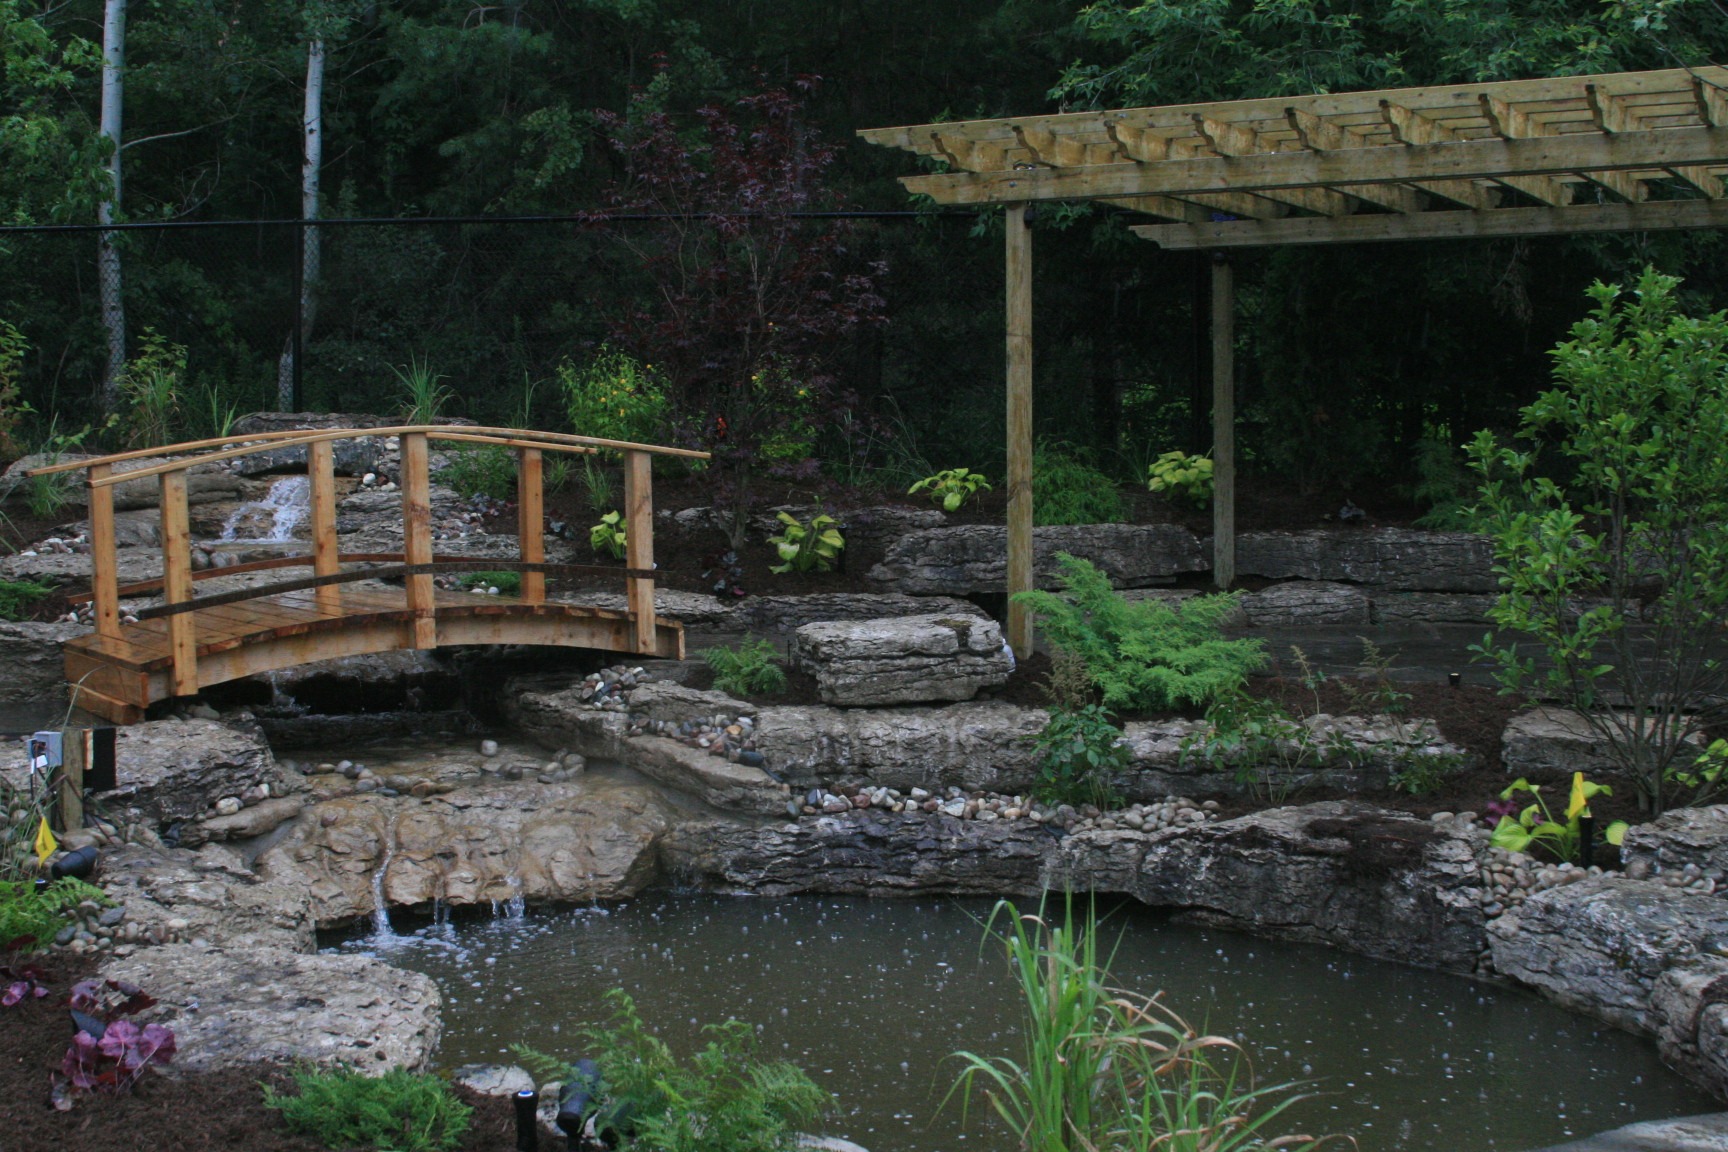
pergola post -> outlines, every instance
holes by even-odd
[[[1227,590],[1234,581],[1236,562],[1235,535],[1234,444],[1233,277],[1230,262],[1221,254],[1214,254],[1212,269],[1213,460],[1214,582],[1218,589]]]
[[[1032,480],[1033,440],[1032,409],[1032,265],[1031,236],[1025,203],[1007,206],[1005,223],[1006,311],[1006,463],[1008,491],[1006,585],[1008,600],[1006,637],[1017,658],[1029,658],[1033,649],[1033,621],[1030,611],[1013,600],[1015,594],[1032,588],[1033,556],[1033,503]]]

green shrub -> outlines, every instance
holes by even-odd
[[[67,922],[66,916],[84,900],[94,900],[105,905],[110,902],[102,890],[81,880],[65,876],[38,890],[32,878],[0,880],[0,951],[20,946],[27,950],[47,946]]]
[[[1190,455],[1179,450],[1162,453],[1147,469],[1147,487],[1152,492],[1168,492],[1182,496],[1198,505],[1204,505],[1212,496],[1214,466],[1213,461],[1206,455]]]
[[[514,571],[481,571],[464,574],[458,578],[458,583],[465,589],[496,587],[502,595],[516,596],[520,594],[521,586],[521,573]]]
[[[126,411],[123,420],[125,442],[130,447],[169,444],[181,419],[182,389],[187,363],[187,348],[171,342],[152,328],[146,328],[141,338],[142,349],[139,355],[127,363],[119,383],[121,399]]]
[[[434,1077],[397,1069],[375,1078],[348,1069],[332,1070],[303,1067],[293,1073],[298,1095],[282,1095],[265,1086],[265,1105],[279,1111],[291,1129],[317,1139],[331,1149],[373,1148],[381,1152],[446,1152],[457,1147],[467,1130],[472,1109],[458,1100],[448,1083]]]
[[[1106,808],[1119,800],[1109,776],[1127,766],[1131,754],[1121,742],[1123,731],[1112,721],[1107,710],[1093,703],[1075,709],[1051,708],[1046,726],[1034,740],[1039,754],[1039,775],[1033,791],[1036,798],[1050,804],[1092,804]]]
[[[485,445],[446,449],[446,465],[439,475],[440,480],[461,496],[467,498],[483,495],[499,500],[514,500],[517,495],[517,458],[515,452],[501,445]]]
[[[1241,692],[1227,692],[1215,700],[1206,712],[1207,727],[1200,733],[1183,739],[1182,760],[1202,759],[1214,770],[1232,769],[1237,783],[1260,801],[1282,804],[1302,785],[1304,775],[1318,768],[1328,750],[1345,751],[1316,738],[1313,731],[1274,700],[1251,697]]]
[[[1122,521],[1125,513],[1115,482],[1092,464],[1082,452],[1069,446],[1040,445],[1034,455],[1033,468],[1034,522],[1038,525],[1079,525]]]
[[[758,639],[744,642],[735,647],[720,647],[708,650],[703,656],[714,672],[714,686],[721,691],[741,696],[777,693],[784,690],[786,683],[785,673],[776,661],[776,650],[767,640]]]
[[[0,620],[19,621],[27,619],[32,608],[43,599],[53,594],[55,590],[53,585],[41,581],[27,580],[0,580]]]
[[[567,360],[558,367],[557,376],[564,398],[566,414],[575,433],[583,436],[639,443],[652,443],[661,437],[670,410],[665,380],[649,366],[624,353],[603,345],[591,361],[579,368]]]
[[[615,988],[604,996],[611,1009],[608,1026],[582,1029],[581,1038],[598,1055],[600,1112],[595,1127],[605,1131],[613,1117],[629,1113],[632,1130],[628,1146],[632,1152],[786,1152],[795,1147],[799,1128],[810,1125],[828,1110],[831,1099],[794,1064],[759,1059],[752,1026],[735,1019],[701,1029],[708,1042],[688,1063],[681,1063],[662,1040],[651,1034],[641,1020],[630,995]],[[518,1045],[512,1047],[523,1064],[542,1078],[569,1080],[580,1074],[561,1061]]]
[[[1103,704],[1115,710],[1162,710],[1206,704],[1240,687],[1247,677],[1266,663],[1262,642],[1252,639],[1226,640],[1220,624],[1235,607],[1231,595],[1199,596],[1175,606],[1158,600],[1129,602],[1112,590],[1107,577],[1088,561],[1062,553],[1058,559],[1064,594],[1036,590],[1016,594],[1015,599],[1037,613],[1039,625],[1055,647],[1079,658],[1099,690]]]
[[[770,566],[770,571],[777,574],[788,572],[829,571],[835,568],[846,543],[834,517],[819,513],[807,523],[802,523],[783,510],[776,515],[783,526],[782,534],[768,537],[768,542],[775,546],[782,563]]]
[[[19,330],[6,320],[0,318],[0,458],[10,458],[19,454],[19,446],[14,438],[21,422],[35,409],[21,397],[21,381],[28,342]]]

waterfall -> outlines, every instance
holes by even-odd
[[[232,542],[243,539],[265,542],[288,542],[294,540],[294,533],[308,516],[310,500],[310,481],[305,475],[284,476],[275,481],[263,500],[241,504],[228,516],[217,542]],[[266,535],[241,537],[240,533],[249,524],[262,518],[267,513],[271,516]]]
[[[372,888],[374,900],[373,922],[374,926],[373,939],[378,942],[392,941],[396,939],[396,935],[391,925],[385,888],[386,874],[393,855],[393,846],[387,843],[379,866],[372,876]]]

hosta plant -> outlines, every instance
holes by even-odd
[[[1202,455],[1191,455],[1175,450],[1162,454],[1148,466],[1148,488],[1154,492],[1166,492],[1184,497],[1197,504],[1204,504],[1212,495],[1214,464],[1209,457]]]
[[[627,522],[618,511],[611,511],[602,516],[601,520],[590,528],[590,539],[591,547],[595,552],[608,554],[616,559],[623,559],[627,549]]]
[[[989,491],[991,487],[983,475],[964,468],[956,468],[937,472],[915,483],[908,490],[908,496],[927,490],[932,500],[948,512],[955,512],[970,498],[980,490]]]
[[[777,574],[789,572],[829,571],[835,569],[846,542],[834,517],[819,513],[806,524],[783,511],[776,515],[783,527],[782,534],[769,537],[769,543],[775,547],[781,563],[770,567],[770,571]]]
[[[1589,803],[1596,795],[1612,795],[1609,786],[1586,781],[1583,772],[1575,772],[1563,821],[1554,818],[1541,793],[1541,787],[1520,778],[1501,793],[1501,800],[1510,801],[1520,793],[1528,793],[1533,801],[1515,816],[1502,814],[1492,836],[1492,844],[1508,851],[1525,852],[1538,843],[1562,861],[1578,862],[1583,854],[1583,820],[1591,817]],[[1607,843],[1617,847],[1622,843],[1628,827],[1624,821],[1616,821],[1603,830],[1602,836]]]

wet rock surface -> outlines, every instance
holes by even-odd
[[[308,890],[291,878],[267,877],[246,866],[240,854],[217,846],[198,851],[131,846],[104,855],[100,880],[105,891],[125,913],[126,921],[167,941],[196,941],[241,949],[258,946],[310,952],[314,946],[314,927]]]
[[[1352,802],[1325,802],[1256,813],[1234,820],[1203,824],[1190,832],[1087,831],[1067,837],[1052,856],[1042,878],[1046,887],[1128,893],[1148,905],[1185,909],[1193,919],[1285,938],[1328,943],[1377,958],[1467,972],[1473,969],[1482,948],[1484,927],[1477,862],[1483,834],[1467,827],[1447,826]]]
[[[174,1028],[178,1045],[174,1068],[192,1072],[248,1064],[306,1062],[342,1064],[375,1074],[398,1068],[429,1069],[440,1035],[440,995],[432,978],[362,956],[303,953],[275,947],[178,944],[149,949],[103,966],[101,978],[130,982],[148,990],[159,1003],[136,1018],[141,1024],[159,1022]]]
[[[803,625],[797,632],[796,654],[799,665],[814,675],[822,701],[845,707],[971,700],[980,690],[1005,684],[1015,664],[996,621],[973,616],[924,615],[850,622],[822,622]]]

